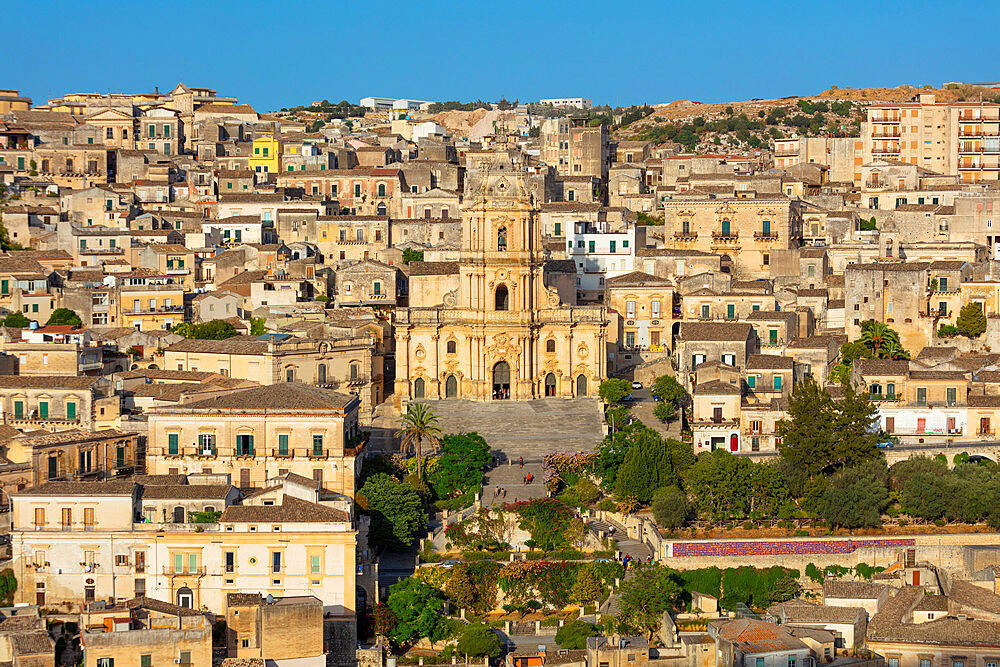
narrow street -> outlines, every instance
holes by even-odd
[[[665,438],[680,439],[681,420],[679,412],[676,419],[663,423],[653,414],[656,402],[651,398],[651,388],[645,387],[641,389],[635,389],[632,393],[633,401],[628,405],[633,416],[647,426],[657,431]]]

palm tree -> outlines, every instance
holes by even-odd
[[[440,418],[424,403],[410,403],[406,412],[401,419],[402,428],[395,435],[402,438],[401,448],[407,448],[414,445],[417,457],[417,478],[422,480],[422,444],[426,442],[434,447],[439,443],[442,433],[441,429],[436,425]]]
[[[868,320],[862,324],[862,335],[861,339],[864,344],[872,350],[876,358],[887,358],[886,349],[889,348],[895,351],[902,351],[898,335],[899,334],[884,323],[873,320]]]
[[[899,341],[889,338],[884,344],[882,348],[882,352],[885,358],[893,360],[903,360],[908,359],[908,354]]]

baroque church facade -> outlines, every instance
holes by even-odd
[[[528,172],[517,153],[476,152],[470,154],[462,213],[462,236],[459,262],[411,262],[410,307],[395,312],[396,359],[395,392],[397,404],[425,399],[460,398],[474,400],[528,400],[538,398],[596,396],[599,383],[607,377],[608,313],[604,306],[576,306],[576,271],[571,260],[546,260],[537,210],[543,198],[543,177]]]

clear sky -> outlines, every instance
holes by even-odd
[[[237,0],[89,2],[10,0],[4,11],[4,45],[0,53],[0,87],[18,88],[38,102],[68,92],[133,92],[172,88],[177,82],[214,88],[264,111],[323,99],[356,101],[368,95],[436,100],[517,98],[525,102],[545,97],[580,96],[615,105],[688,99],[705,102],[815,94],[834,84],[843,87],[914,85],[1000,80],[1000,42],[997,38],[1000,1],[764,2],[722,0],[559,2],[522,0],[443,2],[376,0],[241,2]]]

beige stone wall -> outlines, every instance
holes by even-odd
[[[110,632],[84,632],[82,639],[86,667],[96,667],[103,658],[112,658],[114,665],[124,667],[141,667],[143,656],[150,656],[151,665],[172,665],[176,660],[196,666],[210,665],[212,661],[212,628],[203,618],[203,626],[180,629],[163,628]]]
[[[182,474],[202,472],[207,469],[217,474],[230,474],[233,485],[244,486],[243,481],[248,474],[251,486],[259,487],[282,471],[292,472],[313,480],[320,473],[324,488],[350,497],[354,495],[356,459],[354,453],[345,453],[345,441],[348,433],[356,427],[356,412],[347,416],[330,413],[321,416],[301,414],[275,415],[253,414],[180,414],[167,412],[150,414],[146,460],[149,474],[167,474],[174,470]],[[237,435],[253,436],[254,456],[236,455]],[[200,437],[215,436],[217,455],[203,455]],[[321,455],[313,455],[313,440],[315,436],[322,437],[323,451]],[[178,454],[170,455],[169,442],[171,434],[177,434]],[[282,455],[279,448],[281,435],[288,436],[288,455]]]

